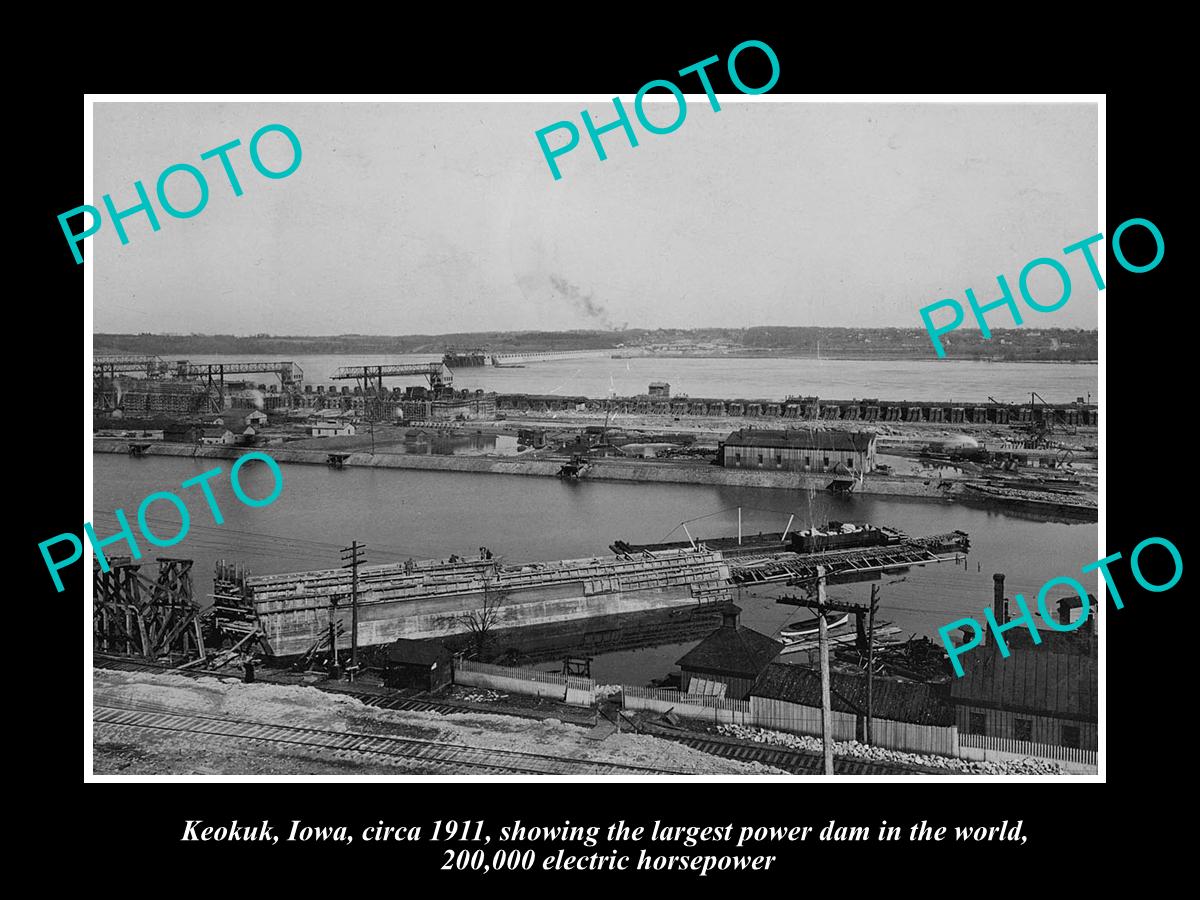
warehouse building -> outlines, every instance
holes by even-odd
[[[824,473],[835,471],[839,465],[859,474],[873,471],[876,463],[876,433],[868,431],[801,429],[772,430],[768,429],[741,429],[733,432],[719,448],[718,457],[723,467]]]

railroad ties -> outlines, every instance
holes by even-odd
[[[482,769],[505,773],[572,775],[640,774],[644,775],[691,774],[683,771],[500,749],[475,747],[387,735],[374,735],[251,721],[146,708],[96,705],[93,709],[93,722],[97,727],[128,728],[178,734],[207,736],[281,744],[312,750],[345,753],[391,761],[398,759],[431,764],[440,769]]]
[[[267,741],[392,761],[398,758],[429,762],[445,772],[492,770],[498,773],[575,774],[699,774],[631,765],[440,744],[436,742],[218,719],[206,721],[201,729],[192,728],[187,720],[197,717],[165,709],[98,707],[93,708],[93,721],[99,725]],[[760,763],[795,775],[822,775],[822,754],[704,734],[682,732],[643,724],[642,733],[681,743],[704,753],[736,761]],[[391,710],[443,713],[498,713],[466,705],[341,684],[312,686],[317,689],[354,696],[365,705]],[[835,759],[835,774],[854,775],[948,774],[940,770],[839,757]],[[108,670],[181,674],[193,677],[227,674],[205,669],[172,670],[170,666],[95,654],[94,665]],[[322,737],[309,737],[309,731]]]

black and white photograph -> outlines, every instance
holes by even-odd
[[[91,399],[85,414],[85,483],[92,518],[40,544],[48,590],[79,569],[91,598],[89,779],[331,778],[837,780],[1103,780],[1101,618],[1114,610],[1104,560],[1164,588],[1175,546],[1103,547],[1101,313],[1108,270],[1150,271],[1164,237],[1149,219],[1129,219],[1115,238],[1104,217],[1103,96],[986,98],[963,96],[805,98],[766,90],[747,47],[745,82],[707,92],[694,72],[621,97],[104,97],[91,97],[86,205],[61,217],[63,259],[84,271]]]

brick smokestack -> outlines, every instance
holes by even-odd
[[[997,624],[1002,625],[1008,622],[1008,605],[1004,595],[1005,574],[998,573],[993,575],[994,588],[993,613]]]

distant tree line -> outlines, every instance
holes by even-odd
[[[440,354],[449,349],[486,348],[495,352],[659,348],[687,350],[688,345],[714,345],[724,352],[775,355],[817,356],[865,358],[933,358],[933,351],[925,329],[782,326],[757,326],[748,328],[650,329],[450,333],[446,334],[389,336],[350,334],[327,336],[107,334],[98,332],[93,339],[95,353],[143,354],[185,358],[189,355],[223,355],[270,354],[288,356],[328,354]],[[1098,333],[1092,329],[993,329],[991,340],[984,340],[980,332],[961,329],[943,338],[949,358],[1041,361],[1093,361],[1098,359]]]

